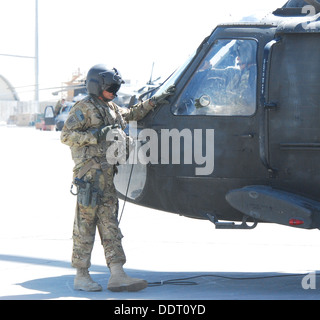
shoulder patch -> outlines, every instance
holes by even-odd
[[[83,126],[85,122],[85,117],[81,109],[80,109],[81,107],[79,103],[76,108],[71,111],[69,116],[66,122],[65,123],[66,127],[70,130],[77,128],[79,128]]]
[[[78,122],[76,117],[74,116],[76,115],[70,115],[65,123],[66,126],[69,130],[73,128]]]
[[[77,118],[79,121],[80,122],[82,122],[84,120],[84,116],[81,110],[77,109],[75,112],[75,114]]]

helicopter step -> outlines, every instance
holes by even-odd
[[[315,201],[298,195],[280,190],[267,186],[247,186],[239,189],[232,190],[226,195],[226,199],[231,206],[248,216],[258,220],[267,222],[274,223],[301,228],[308,229],[320,228],[320,202]]]
[[[217,215],[206,214],[205,217],[209,219],[215,226],[216,229],[253,229],[257,226],[258,222],[256,219],[253,219],[253,223],[254,224],[250,225],[247,224],[248,220],[252,220],[252,218],[248,216],[244,215],[241,223],[238,223],[226,221],[220,222],[216,216]]]

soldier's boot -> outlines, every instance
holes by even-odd
[[[130,277],[124,272],[122,264],[118,263],[114,263],[109,265],[111,275],[107,286],[108,290],[115,292],[127,291],[132,292],[139,291],[147,287],[149,283],[145,280]]]
[[[92,291],[101,291],[102,289],[102,287],[97,283],[93,281],[91,277],[87,268],[77,268],[77,272],[76,276],[74,280],[74,288],[75,290]]]

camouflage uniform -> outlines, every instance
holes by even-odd
[[[93,247],[96,229],[98,229],[105,254],[106,261],[108,266],[112,263],[125,263],[126,259],[121,243],[122,235],[118,223],[118,201],[113,181],[116,167],[106,162],[106,152],[110,142],[104,141],[98,143],[97,139],[93,134],[91,130],[103,127],[107,125],[113,125],[117,124],[124,129],[127,121],[133,120],[137,121],[143,118],[153,107],[147,102],[140,103],[129,109],[119,107],[115,103],[111,102],[107,103],[93,96],[89,96],[84,99],[73,106],[61,134],[61,139],[62,143],[69,145],[71,149],[72,157],[75,163],[74,172],[74,177],[76,177],[81,169],[90,161],[94,158],[97,162],[84,176],[82,180],[89,182],[95,191],[95,195],[91,192],[91,202],[88,204],[79,203],[79,195],[77,202],[73,233],[73,243],[72,266],[78,268],[89,268],[91,254]],[[94,201],[92,200],[97,195]]]

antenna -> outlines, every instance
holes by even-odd
[[[154,66],[154,62],[153,61],[152,66],[151,73],[149,82],[147,84],[151,85],[152,84],[153,70]]]

